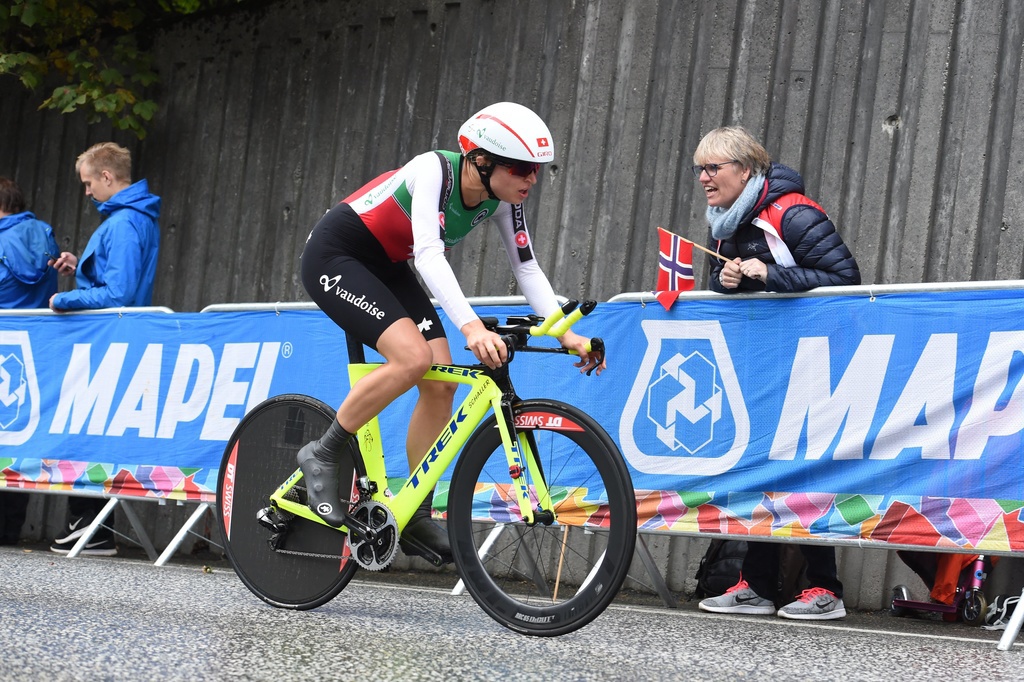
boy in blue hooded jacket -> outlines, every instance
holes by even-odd
[[[75,275],[76,289],[55,294],[50,298],[49,307],[55,312],[90,309],[151,305],[159,247],[159,226],[160,198],[150,193],[146,179],[131,183],[131,152],[115,143],[108,142],[94,145],[78,157],[75,167],[86,192],[105,219],[90,238],[80,259],[70,252],[63,252],[50,264],[63,276]],[[64,537],[56,539],[50,550],[64,554],[68,553],[102,507],[103,499],[94,497],[70,497],[68,504],[69,525]],[[109,556],[117,553],[112,533],[104,529],[94,535],[81,553]]]
[[[91,237],[80,260],[68,252],[62,252],[52,265],[62,275],[75,274],[77,287],[70,291],[57,294],[50,299],[50,306],[55,312],[128,306],[147,306],[151,304],[159,247],[158,221],[161,201],[159,197],[150,193],[146,179],[131,183],[131,152],[117,144],[108,142],[95,145],[78,157],[76,168],[85,189],[100,213],[107,217]]]

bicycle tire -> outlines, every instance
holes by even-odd
[[[218,521],[228,560],[243,583],[259,598],[276,607],[303,610],[314,608],[332,600],[349,582],[359,566],[349,555],[347,535],[329,527],[298,517],[292,518],[277,550],[269,545],[273,532],[257,522],[257,512],[269,505],[269,497],[297,468],[295,455],[303,445],[321,436],[335,417],[334,409],[314,398],[296,393],[269,398],[255,407],[239,423],[227,444],[218,478]],[[354,478],[362,475],[363,468],[357,447],[353,444],[342,468],[342,499],[347,499]]]
[[[453,474],[448,503],[448,528],[454,559],[468,591],[485,612],[501,624],[517,632],[538,636],[556,636],[578,630],[602,613],[621,588],[632,559],[637,529],[636,502],[629,473],[617,445],[597,422],[576,407],[558,401],[533,399],[516,403],[512,408],[516,423],[524,428],[552,497],[557,519],[552,525],[526,525],[513,511],[509,467],[493,414],[469,439]],[[527,471],[533,505],[537,504],[532,485],[539,472]]]

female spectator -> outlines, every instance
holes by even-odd
[[[753,292],[802,292],[819,286],[860,284],[858,265],[823,208],[804,196],[804,184],[799,172],[771,160],[765,148],[741,127],[725,127],[711,131],[700,142],[694,154],[693,172],[703,188],[708,205],[706,214],[710,227],[710,248],[723,258],[710,260],[709,288],[720,293]],[[700,610],[723,613],[773,614],[778,583],[779,543],[749,542],[739,581],[722,596],[704,599],[699,604]],[[842,599],[842,584],[838,579],[834,548],[823,545],[800,545],[800,549],[806,560],[806,577],[810,585],[796,600],[777,610],[780,617],[805,620],[825,620],[845,617],[846,611]]]
[[[48,261],[59,253],[51,226],[37,218],[32,212],[28,211],[22,190],[12,179],[0,176],[0,308],[45,308],[58,287],[57,273],[48,266]],[[22,530],[30,495],[3,490],[0,494],[0,545],[17,544]]]

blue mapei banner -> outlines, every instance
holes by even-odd
[[[345,336],[319,311],[177,314],[130,312],[54,316],[0,316],[0,455],[8,485],[78,489],[131,494],[172,493],[188,500],[215,489],[217,470],[226,442],[246,411],[267,397],[288,392],[308,393],[337,406],[347,386]]]
[[[1024,383],[1024,291],[1002,290],[870,294],[866,286],[862,294],[798,297],[726,297],[680,300],[669,313],[657,305],[614,303],[601,305],[602,332],[611,342],[610,368],[601,379],[602,389],[584,397],[617,439],[630,466],[637,489],[683,491],[784,492],[1024,500]]]

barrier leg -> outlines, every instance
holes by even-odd
[[[118,498],[109,498],[107,502],[72,548],[67,555],[68,558],[76,558],[86,546],[96,532],[118,504]]]
[[[636,547],[638,553],[656,590],[661,597],[668,608],[677,608],[678,606],[676,601],[669,590],[656,564],[642,535],[638,531]]]
[[[127,500],[123,500],[121,507],[130,524],[135,531],[138,538],[138,544],[143,547],[151,561],[157,560],[157,553],[137,514]]]
[[[210,503],[200,503],[198,507],[189,518],[187,522],[182,526],[161,555],[155,562],[156,566],[164,566],[174,554],[192,528],[203,516],[210,507]]]
[[[1004,651],[1009,650],[1020,631],[1024,620],[1024,590],[1022,590],[1021,599],[1017,604],[1002,636],[997,646],[997,650]]]
[[[493,528],[478,551],[478,555],[481,559],[486,555],[490,548],[504,529],[504,524],[498,523]],[[451,594],[456,596],[462,594],[465,588],[462,580],[460,579],[452,590]]]

